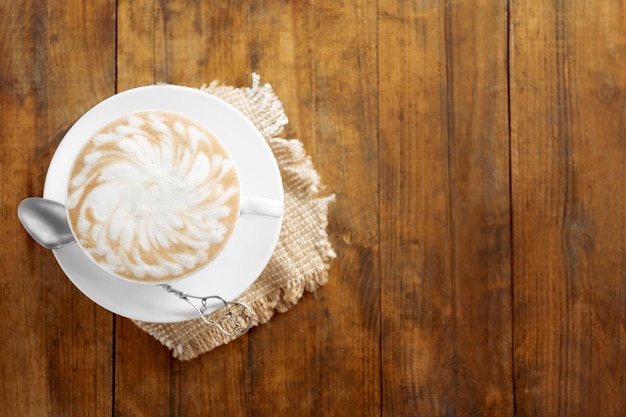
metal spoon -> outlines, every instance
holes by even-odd
[[[64,205],[55,201],[43,198],[31,197],[22,201],[18,207],[18,217],[23,226],[32,238],[42,246],[48,249],[58,249],[76,242],[68,223]],[[224,334],[231,337],[237,337],[246,333],[251,327],[253,322],[251,309],[242,302],[228,301],[216,295],[202,297],[190,295],[177,290],[167,284],[159,284],[163,289],[191,305],[198,313],[201,319],[206,323],[215,327]],[[213,320],[208,319],[205,314],[209,308],[209,300],[220,300],[225,308],[225,314]],[[196,306],[191,299],[199,300],[201,306]]]

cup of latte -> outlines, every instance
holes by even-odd
[[[240,215],[251,214],[278,217],[282,216],[282,201],[250,198],[241,195],[238,173],[233,159],[224,145],[207,127],[184,115],[165,110],[149,110],[127,114],[107,124],[95,133],[79,152],[72,166],[67,187],[66,210],[71,229],[80,248],[99,267],[117,277],[139,283],[162,284],[180,280],[202,269],[219,256],[236,227]]]

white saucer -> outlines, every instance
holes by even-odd
[[[174,111],[188,116],[204,124],[222,140],[235,160],[239,171],[242,195],[252,197],[261,197],[284,200],[281,176],[272,152],[265,140],[252,123],[231,105],[212,95],[193,88],[169,85],[155,85],[132,89],[106,99],[89,110],[71,127],[58,147],[49,166],[44,187],[44,197],[63,203],[66,198],[66,187],[72,163],[79,149],[101,126],[127,113],[143,110],[156,109]],[[176,322],[196,318],[198,313],[187,303],[157,286],[125,281],[114,277],[98,267],[75,244],[53,251],[58,263],[69,278],[86,296],[109,311],[131,319],[150,322]],[[170,285],[188,294],[200,296],[218,295],[228,300],[234,300],[254,282],[268,263],[279,237],[282,219],[253,217],[241,217],[228,243],[216,260],[200,271]]]

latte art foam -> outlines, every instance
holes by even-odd
[[[137,281],[152,282],[172,281],[197,271],[213,259],[222,248],[231,233],[238,216],[239,206],[239,183],[233,161],[224,146],[201,124],[178,114],[161,111],[150,111],[131,114],[110,123],[93,136],[77,157],[71,173],[66,204],[71,227],[77,240],[90,257],[103,268],[119,276]]]

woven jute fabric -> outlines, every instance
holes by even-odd
[[[201,90],[219,97],[236,108],[254,124],[267,141],[275,156],[281,173],[285,195],[285,209],[279,241],[268,264],[258,279],[237,300],[248,305],[253,313],[253,326],[268,322],[276,312],[283,313],[298,303],[305,292],[314,292],[328,281],[328,269],[335,254],[326,232],[328,205],[334,197],[321,195],[320,179],[300,140],[279,138],[288,121],[281,102],[269,84],[261,84],[258,74],[253,74],[251,86],[239,88],[221,85],[216,82],[202,86]],[[136,325],[154,337],[171,350],[174,357],[183,360],[189,360],[233,340],[199,319],[175,323],[152,323],[135,321]]]

